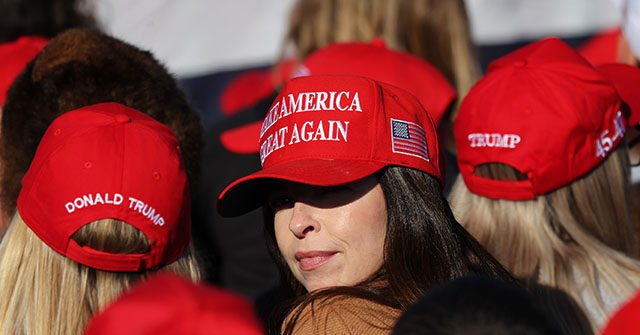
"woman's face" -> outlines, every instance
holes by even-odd
[[[384,240],[386,235],[387,217],[386,204],[382,189],[374,175],[352,183],[333,187],[322,187],[286,182],[281,183],[279,188],[270,193],[269,202],[275,213],[275,235],[279,248],[295,277],[310,291],[335,286],[352,286],[366,279],[380,268],[383,263]]]

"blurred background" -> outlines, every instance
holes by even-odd
[[[218,106],[220,92],[240,70],[269,67],[280,58],[284,50],[283,39],[288,21],[288,14],[294,0],[185,0],[181,1],[159,0],[96,0],[92,5],[101,27],[104,31],[133,44],[152,51],[180,80],[198,109],[203,113],[202,118],[205,128],[221,118]],[[470,19],[473,39],[476,45],[480,62],[483,68],[492,60],[528,42],[551,35],[560,37],[573,46],[579,46],[593,35],[609,28],[618,26],[619,13],[612,0],[465,0]]]

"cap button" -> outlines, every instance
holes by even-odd
[[[118,114],[114,116],[115,120],[118,124],[122,124],[126,123],[131,122],[131,120],[129,116],[125,114]]]
[[[385,43],[384,39],[383,39],[379,37],[375,37],[371,42],[371,43],[373,46],[382,47],[386,47],[386,43]]]
[[[528,63],[524,60],[518,60],[519,61],[515,61],[513,64],[515,67],[520,68],[525,67],[527,64]]]

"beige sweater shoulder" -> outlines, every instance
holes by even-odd
[[[401,311],[364,299],[349,297],[339,296],[320,300],[308,305],[304,308],[295,324],[293,332],[294,335],[345,334],[356,335],[360,334],[375,335],[389,334],[398,317],[400,316]]]

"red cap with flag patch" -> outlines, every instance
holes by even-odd
[[[435,125],[415,96],[400,88],[363,77],[345,76],[310,76],[291,79],[285,86],[271,107],[262,125],[259,143],[262,170],[234,182],[221,193],[218,203],[218,210],[222,216],[236,216],[247,212],[263,204],[265,200],[264,190],[270,179],[280,179],[319,186],[331,186],[349,183],[370,175],[388,165],[405,166],[423,171],[437,178],[443,185],[443,175]]]
[[[472,88],[462,104],[454,125],[459,167],[467,187],[474,193],[494,199],[522,200],[531,199],[559,188],[579,178],[597,166],[622,140],[626,127],[626,120],[621,109],[621,102],[614,85],[569,46],[556,38],[549,38],[528,45],[491,63],[485,76]],[[501,163],[509,165],[525,175],[527,179],[519,181],[502,181],[477,176],[473,170],[478,166],[486,163]]]
[[[93,268],[111,271],[136,271],[157,268],[172,262],[182,254],[190,241],[190,206],[187,179],[177,140],[169,128],[140,112],[116,103],[103,103],[85,107],[63,114],[50,125],[42,139],[29,169],[22,181],[22,187],[17,204],[22,219],[44,243],[59,253],[77,262]],[[114,254],[93,249],[75,242],[71,236],[87,223],[106,218],[121,220],[139,229],[150,240],[150,251],[139,254]]]
[[[0,106],[4,105],[7,91],[14,80],[24,69],[26,65],[34,58],[48,42],[47,39],[39,37],[22,37],[15,41],[0,44]]]

